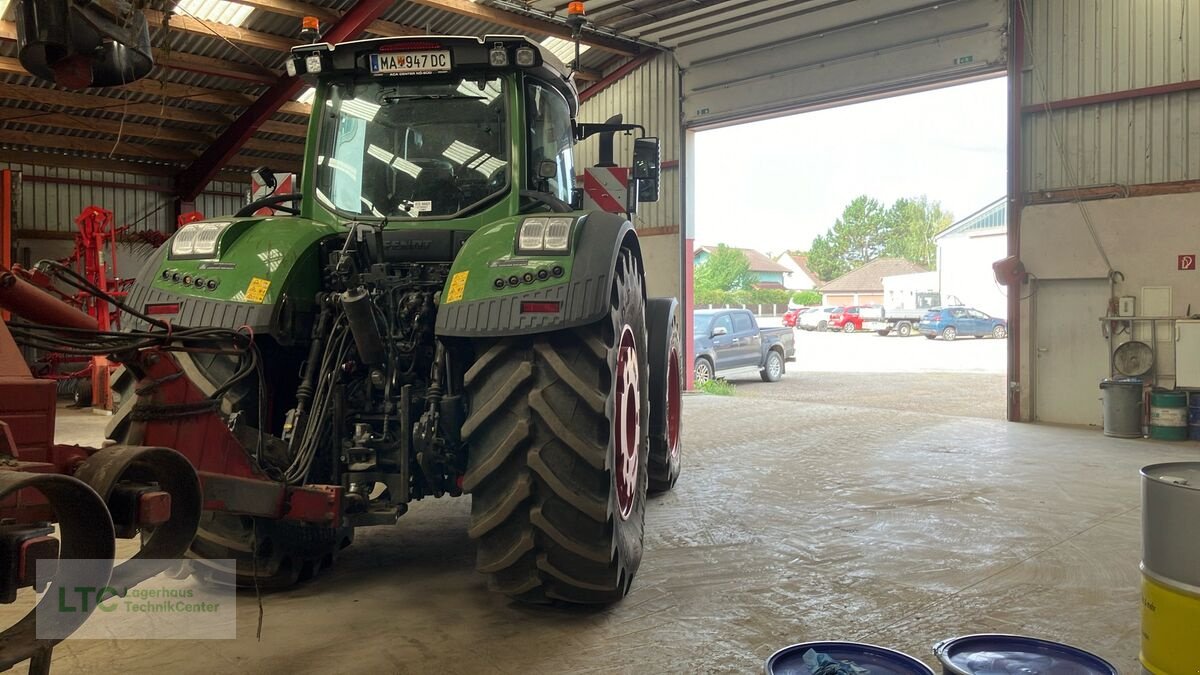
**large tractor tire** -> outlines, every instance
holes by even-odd
[[[189,562],[186,570],[205,583],[228,580],[232,571],[237,587],[283,588],[312,578],[331,565],[339,551],[353,541],[353,527],[331,528],[302,523],[204,511],[196,535],[187,555]],[[236,370],[233,358],[219,355],[196,357],[181,352],[174,355],[190,379],[206,394],[211,393]],[[123,444],[139,444],[141,440],[130,436],[132,429],[128,418],[137,398],[134,378],[127,369],[122,368],[113,376],[112,386],[121,403],[107,429],[107,437]],[[222,407],[228,411],[246,411],[248,415],[255,415],[257,383],[249,378],[226,394]],[[221,561],[235,560],[236,571],[227,569]]]
[[[613,603],[626,595],[642,558],[648,459],[649,369],[643,284],[638,262],[631,251],[622,248],[611,287],[609,316],[588,326],[528,337],[506,338],[477,345],[479,358],[464,377],[472,408],[462,431],[470,444],[470,458],[462,487],[472,494],[470,536],[477,541],[477,570],[490,576],[490,588],[524,602]]]
[[[648,300],[647,304],[650,374],[650,401],[649,472],[648,491],[653,494],[667,491],[673,488],[681,472],[681,427],[684,353],[678,316],[678,303],[672,298],[656,298]]]

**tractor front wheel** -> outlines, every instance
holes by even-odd
[[[527,337],[506,338],[478,344],[479,357],[464,377],[472,409],[462,430],[471,450],[462,487],[472,495],[470,536],[477,541],[477,570],[489,576],[491,588],[521,601],[605,604],[619,600],[627,594],[642,557],[648,470],[649,369],[643,285],[638,262],[631,251],[622,248],[614,274],[608,317],[588,326]]]

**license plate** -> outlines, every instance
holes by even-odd
[[[375,74],[423,74],[445,72],[451,71],[450,50],[439,50],[437,51],[417,51],[386,53],[375,53],[370,55],[370,71]]]

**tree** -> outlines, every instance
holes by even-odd
[[[952,224],[953,216],[948,212],[943,211],[940,202],[930,200],[925,194],[915,198],[899,198],[888,211],[889,233],[887,255],[904,258],[932,270],[936,265],[936,246],[933,238]]]
[[[696,292],[707,291],[726,291],[749,290],[758,279],[750,270],[750,262],[743,252],[735,248],[720,244],[707,258],[704,262],[696,266],[694,277],[694,288]]]
[[[887,212],[879,201],[862,194],[853,200],[844,210],[842,216],[826,234],[818,237],[814,240],[809,252],[809,265],[823,280],[827,281],[859,267],[883,255],[887,249],[890,223]]]

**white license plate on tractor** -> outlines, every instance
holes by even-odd
[[[386,53],[375,53],[370,55],[370,69],[373,74],[423,74],[445,72],[449,72],[451,68],[450,50],[437,50],[435,51],[417,51]]]

